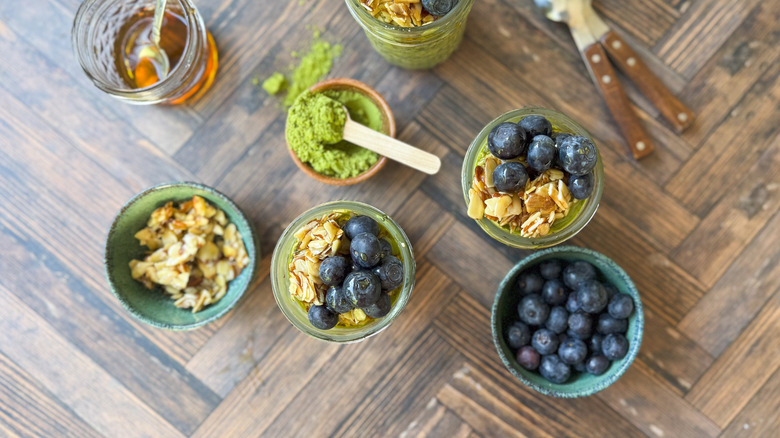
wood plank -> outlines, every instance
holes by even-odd
[[[730,423],[721,436],[725,438],[743,436],[771,436],[776,433],[780,424],[780,417],[776,414],[780,408],[780,369],[778,369],[755,396],[751,400],[748,404]]]
[[[28,435],[82,438],[99,437],[101,436],[66,406],[62,405],[54,396],[37,382],[24,370],[10,360],[4,355],[0,353],[0,400],[2,400],[2,409],[0,409],[0,434],[10,437]]]
[[[767,223],[777,212],[780,207],[780,133],[774,139],[746,172],[740,181],[736,181],[688,237],[671,255],[676,262],[707,286],[713,286],[723,274],[754,238],[763,238],[762,230]],[[700,256],[706,254],[706,258]]]
[[[780,293],[775,293],[752,322],[718,359],[694,386],[686,397],[688,401],[722,428],[727,426],[748,403],[780,366],[780,357],[776,353],[780,347],[780,340],[776,335],[780,330]],[[744,366],[747,364],[754,364],[757,366]]]
[[[0,310],[0,330],[4,334],[0,339],[0,351],[27,372],[52,394],[58,398],[99,433],[109,436],[124,436],[130,431],[136,436],[177,437],[184,436],[114,378],[83,353],[65,340],[42,318],[36,314],[9,292],[5,285],[0,285],[0,294],[4,303]]]
[[[680,16],[679,11],[672,7],[662,0],[599,0],[592,3],[594,8],[605,17],[613,21],[619,22],[623,29],[634,37],[651,46],[666,34]]]
[[[437,208],[437,204],[421,192],[416,191],[394,216],[394,220],[401,225],[412,243],[415,258],[423,258],[431,248],[453,224],[455,220],[451,214],[444,212]]]
[[[459,417],[443,405],[435,398],[432,398],[425,406],[425,408],[419,411],[417,417],[409,423],[403,431],[399,434],[399,438],[409,438],[414,437],[421,438],[425,437],[462,438],[469,438],[473,432],[472,428]]]
[[[677,327],[715,357],[720,356],[762,309],[775,291],[780,287],[780,251],[775,238],[755,238],[719,280],[684,318]],[[780,214],[776,213],[772,219],[761,231],[761,236],[780,236]]]

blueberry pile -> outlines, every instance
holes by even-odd
[[[422,7],[432,15],[437,16],[444,16],[454,7],[458,0],[422,0]]]
[[[567,264],[560,260],[555,259],[545,261],[521,273],[517,280],[516,287],[521,298],[517,308],[519,320],[510,324],[505,334],[506,342],[516,354],[517,362],[528,371],[538,371],[548,382],[566,383],[574,372],[585,372],[595,375],[601,375],[609,368],[611,362],[625,357],[629,348],[627,337],[628,319],[634,311],[634,302],[631,296],[618,292],[614,286],[599,282],[595,267],[586,261],[577,261]]]
[[[404,280],[403,262],[393,254],[392,244],[379,236],[379,224],[369,216],[357,215],[349,219],[343,227],[344,233],[350,241],[349,249],[350,257],[338,255],[325,258],[320,265],[318,274],[323,284],[329,287],[326,294],[326,303],[322,305],[313,305],[309,308],[308,317],[311,324],[318,329],[329,330],[338,324],[340,314],[359,308],[370,318],[381,318],[388,314],[391,308],[391,299],[389,293],[402,285]]]
[[[597,163],[598,156],[595,145],[586,137],[560,132],[554,132],[551,122],[541,115],[531,115],[524,118],[517,123],[505,122],[494,127],[488,135],[488,149],[492,155],[502,160],[524,159],[525,164],[515,161],[504,161],[496,167],[492,175],[494,184],[498,191],[506,193],[517,193],[523,190],[529,179],[552,168],[563,170],[568,179],[567,185],[573,197],[582,200],[590,196],[594,185],[593,170]]]

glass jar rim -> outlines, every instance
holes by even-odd
[[[486,139],[489,133],[496,125],[511,119],[533,115],[541,115],[551,119],[554,125],[557,120],[565,123],[567,128],[573,128],[577,135],[582,135],[588,137],[596,147],[598,160],[594,172],[594,189],[583,208],[574,219],[562,229],[551,233],[546,236],[535,238],[522,237],[518,234],[510,232],[486,218],[475,221],[489,236],[508,246],[525,249],[536,249],[549,247],[560,244],[573,237],[583,229],[595,215],[604,189],[604,173],[603,164],[598,145],[588,131],[578,123],[562,112],[540,107],[531,106],[509,111],[497,117],[484,127],[469,146],[464,158],[461,174],[462,188],[466,207],[469,203],[469,190],[471,186],[477,158],[481,151],[481,145]]]
[[[417,27],[402,27],[397,25],[386,23],[376,18],[372,15],[364,8],[359,5],[359,0],[345,0],[348,6],[362,21],[369,22],[375,22],[383,31],[403,35],[413,35],[417,33],[432,33],[437,29],[444,27],[453,21],[457,20],[457,16],[465,9],[469,9],[473,3],[473,0],[459,0],[452,10],[442,17],[426,25]],[[397,43],[397,45],[412,46],[418,45],[422,43],[415,44]],[[363,26],[365,31],[369,31],[379,37],[375,32]],[[443,34],[438,38],[444,38],[447,34]]]

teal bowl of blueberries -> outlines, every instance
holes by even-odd
[[[494,344],[502,361],[510,373],[527,386],[545,395],[562,398],[571,398],[589,396],[607,388],[622,376],[636,357],[642,342],[644,320],[640,296],[634,284],[624,270],[605,255],[589,249],[572,246],[558,246],[536,252],[522,260],[510,270],[499,286],[493,304],[491,322]]]

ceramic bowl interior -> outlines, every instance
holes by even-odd
[[[173,330],[193,329],[214,321],[227,313],[234,306],[250,285],[255,275],[260,251],[256,233],[251,223],[236,205],[225,195],[209,187],[194,183],[166,183],[148,189],[136,195],[125,204],[115,218],[108,234],[105,251],[105,271],[112,292],[130,314],[139,320],[155,327]],[[150,290],[131,277],[129,262],[134,259],[143,259],[147,248],[141,246],[133,235],[144,227],[152,212],[171,200],[174,204],[191,199],[193,195],[201,196],[215,207],[224,211],[229,221],[235,224],[242,237],[251,262],[235,279],[229,282],[226,295],[219,301],[194,314],[189,310],[175,307],[172,300],[160,290]]]
[[[362,82],[349,78],[336,78],[320,82],[310,87],[310,91],[319,92],[326,90],[349,90],[358,92],[369,98],[381,111],[383,115],[383,132],[392,137],[396,137],[396,125],[393,112],[384,98],[375,90],[366,84]],[[288,151],[295,164],[306,174],[310,177],[322,183],[333,185],[352,185],[367,180],[376,174],[387,163],[387,158],[383,156],[379,156],[377,162],[364,172],[354,177],[341,179],[328,176],[318,173],[311,167],[301,161],[288,145]]]
[[[543,394],[563,398],[570,398],[588,396],[607,388],[622,376],[635,358],[640,348],[643,334],[644,319],[641,302],[638,291],[629,277],[616,263],[604,255],[589,249],[571,246],[560,246],[536,252],[522,260],[510,270],[498,288],[493,305],[491,323],[494,344],[502,361],[508,370],[521,382]],[[517,307],[520,300],[515,284],[519,274],[543,261],[552,259],[560,259],[566,262],[581,260],[587,261],[596,267],[601,281],[613,284],[619,291],[630,295],[634,299],[635,310],[629,319],[628,331],[626,336],[629,342],[629,351],[623,359],[614,362],[604,374],[596,376],[590,374],[573,372],[573,377],[565,384],[556,384],[548,381],[535,371],[529,371],[520,366],[505,339],[506,330],[512,322],[517,320]]]

